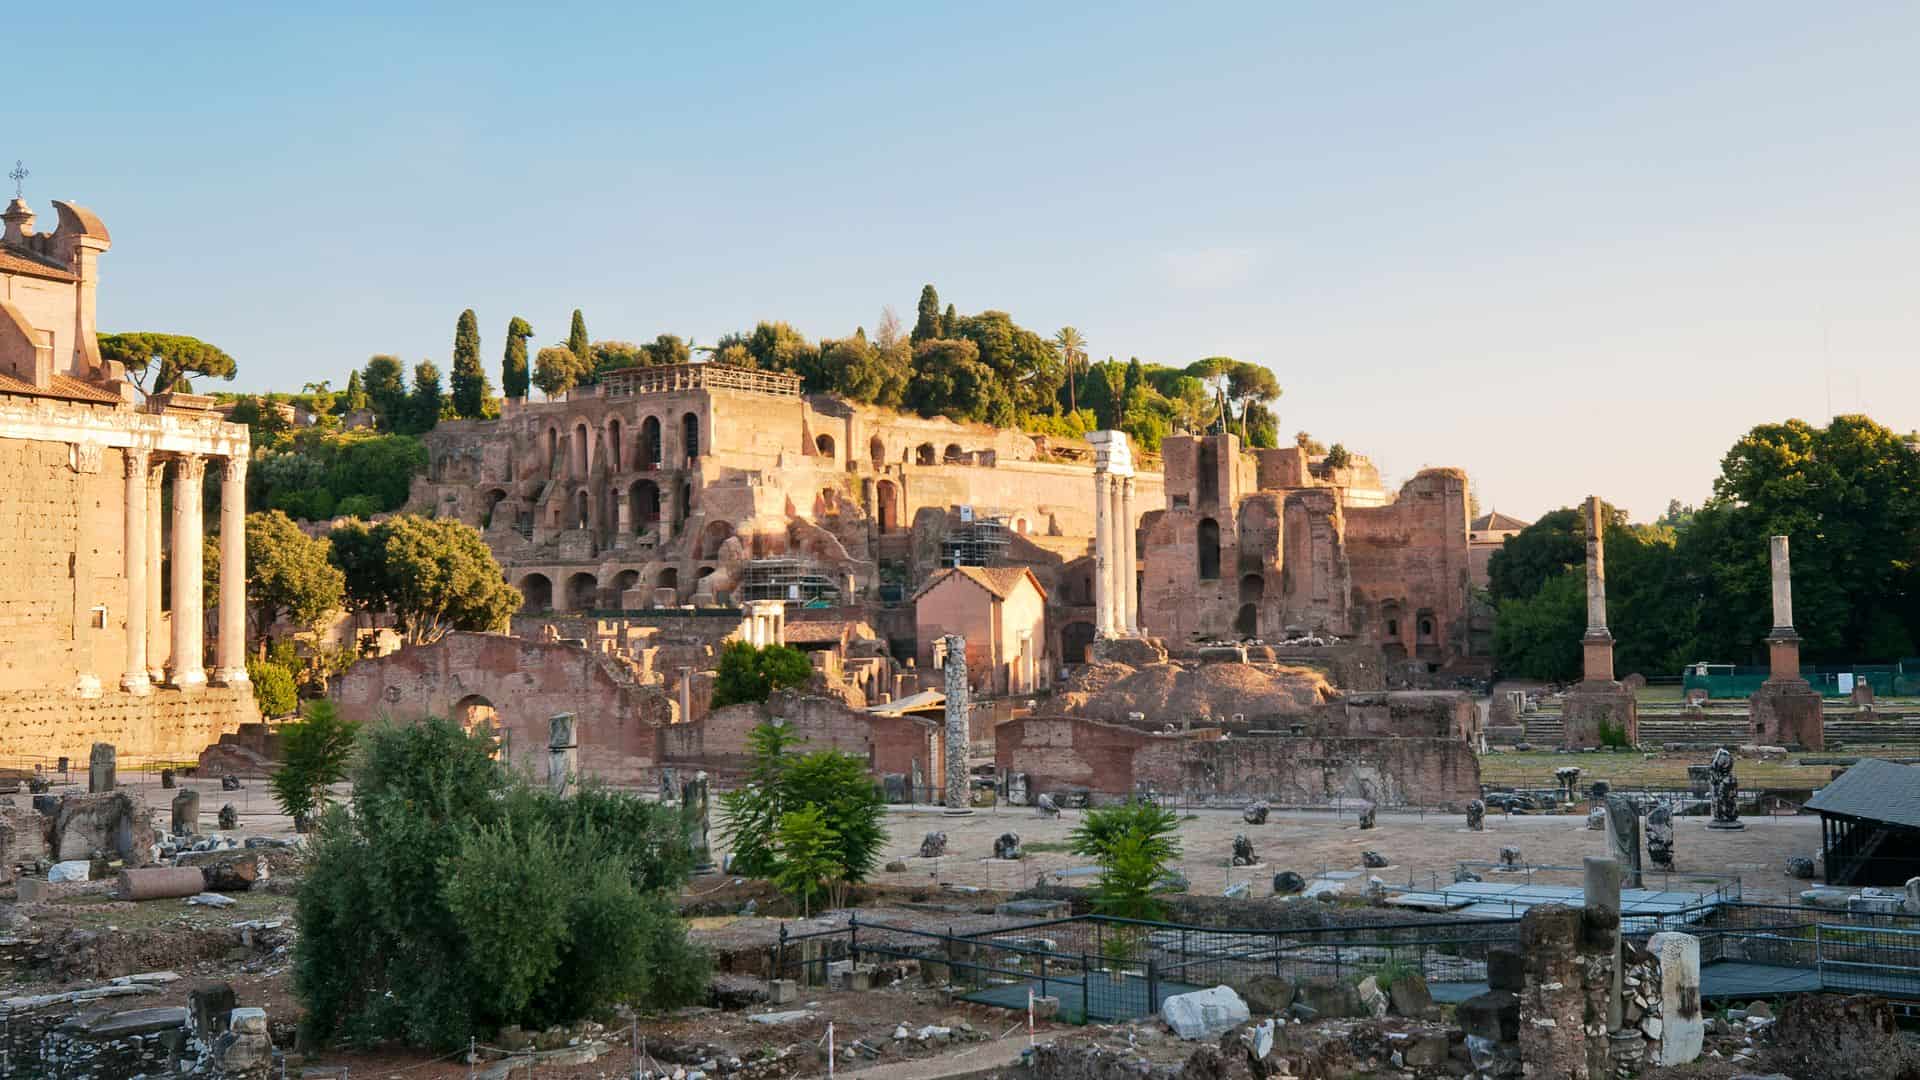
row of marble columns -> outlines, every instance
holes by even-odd
[[[1095,516],[1096,629],[1102,637],[1137,636],[1140,632],[1137,590],[1137,558],[1133,503],[1134,481],[1133,476],[1097,471],[1095,475],[1096,491]]]
[[[125,574],[128,584],[126,655],[121,687],[133,694],[146,694],[161,680],[186,691],[203,687],[209,682],[204,660],[203,559],[203,486],[208,457],[182,453],[157,454],[134,447],[125,452]],[[245,562],[244,535],[246,459],[224,457],[220,508],[220,574],[214,681],[229,685],[244,685],[248,680],[245,663]],[[164,672],[150,643],[167,633],[162,611],[162,487],[171,468],[173,487],[171,526],[171,664]]]

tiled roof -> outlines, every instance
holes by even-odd
[[[984,567],[962,566],[945,569],[927,581],[915,594],[916,599],[953,575],[959,575],[978,584],[994,596],[1003,600],[1007,599],[1023,580],[1030,580],[1042,597],[1046,595],[1045,590],[1027,567]]]
[[[1527,528],[1529,523],[1496,511],[1473,520],[1470,526],[1471,531],[1517,531]]]
[[[0,373],[0,394],[9,394],[70,400],[113,405],[122,404],[119,397],[106,390],[71,376],[56,374],[52,376],[50,387],[40,388],[31,383],[8,374]]]
[[[0,273],[15,273],[69,282],[78,281],[77,275],[58,264],[11,246],[0,246]]]
[[[1817,812],[1844,815],[1920,829],[1920,768],[1866,757],[1850,767],[1839,777],[1815,793],[1806,804],[1806,808]]]
[[[785,638],[790,643],[836,643],[844,639],[858,640],[877,637],[875,633],[865,622],[838,620],[809,620],[805,621],[788,621],[785,625]]]

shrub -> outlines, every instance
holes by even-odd
[[[409,726],[381,726],[364,733],[351,805],[331,809],[322,820],[300,891],[293,988],[307,1010],[302,1024],[308,1038],[370,1043],[389,1039],[449,1049],[510,1024],[533,1028],[568,1023],[626,1001],[643,1008],[673,1007],[696,1000],[705,992],[709,961],[688,939],[669,896],[684,881],[689,860],[678,811],[594,787],[567,798],[529,787],[492,758],[495,742],[440,718]]]
[[[1076,854],[1096,860],[1102,872],[1095,889],[1093,908],[1099,914],[1131,919],[1163,919],[1165,908],[1156,897],[1170,891],[1168,865],[1179,856],[1178,817],[1174,812],[1143,800],[1088,810],[1068,838]],[[1129,948],[1116,958],[1130,955]]]
[[[1601,745],[1610,748],[1630,748],[1626,727],[1622,724],[1617,724],[1605,721],[1599,721],[1596,734]]]
[[[789,882],[807,881],[809,871],[789,870],[783,837],[793,813],[807,809],[817,813],[824,831],[819,841],[835,873],[811,880],[859,883],[873,870],[886,839],[884,798],[863,757],[829,750],[800,755],[790,752],[797,739],[784,725],[762,724],[750,736],[754,759],[746,783],[721,798],[726,817],[721,832],[732,853],[734,872],[772,879],[787,889]],[[794,893],[805,904],[815,893]]]
[[[846,868],[839,860],[836,850],[837,832],[826,822],[819,805],[809,805],[785,814],[781,819],[775,842],[775,864],[772,879],[783,890],[801,901],[804,916],[808,915],[815,900],[834,891],[836,884],[846,880]]]
[[[724,648],[717,667],[711,707],[716,709],[734,704],[764,702],[774,690],[803,685],[812,677],[812,666],[805,653],[787,646],[773,645],[758,648],[744,641],[733,641]]]
[[[297,706],[296,683],[294,672],[288,668],[272,661],[249,659],[246,666],[254,698],[263,717],[272,718],[290,715]]]
[[[355,494],[340,498],[334,506],[334,516],[354,517],[364,519],[371,517],[382,509],[374,496],[363,494]]]
[[[321,700],[309,704],[305,716],[280,727],[282,761],[268,782],[283,812],[294,818],[297,824],[309,823],[328,802],[327,787],[346,778],[358,730],[358,724],[342,719],[331,701]]]

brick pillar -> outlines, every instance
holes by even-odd
[[[163,491],[167,464],[162,460],[152,460],[150,470],[146,478],[146,540],[145,544],[146,572],[143,578],[147,594],[146,606],[147,634],[146,660],[150,684],[164,681],[165,671],[162,659],[168,639],[162,601],[163,577]]]
[[[250,681],[246,668],[245,559],[245,510],[246,458],[230,457],[225,460],[221,492],[220,545],[221,570],[218,599],[218,635],[216,641],[216,680],[227,686],[245,686]]]
[[[143,695],[151,693],[151,679],[148,667],[148,532],[149,455],[145,449],[130,448],[125,452],[124,533],[125,574],[127,585],[125,670],[121,679],[121,687],[130,694]]]
[[[203,558],[202,484],[205,470],[205,458],[191,455],[182,457],[176,465],[173,498],[171,593],[173,602],[172,649],[170,680],[176,688],[193,689],[205,686],[207,679],[204,665]]]

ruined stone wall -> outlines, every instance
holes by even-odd
[[[833,699],[782,691],[763,704],[742,704],[711,711],[699,721],[662,728],[659,733],[659,762],[663,767],[704,770],[720,778],[736,778],[751,765],[750,732],[773,716],[779,716],[801,740],[803,752],[831,749],[867,758],[875,776],[891,773],[910,774],[916,759],[925,776],[937,776],[938,763],[934,723],[911,718],[878,716],[848,707]]]
[[[1082,718],[1028,717],[1007,721],[996,729],[996,765],[1001,770],[1029,773],[1031,791],[1078,788],[1119,797],[1146,784],[1161,792],[1182,792],[1193,798],[1235,804],[1260,799],[1286,804],[1320,804],[1340,798],[1372,800],[1383,805],[1465,803],[1480,796],[1478,757],[1460,740],[1412,738],[1264,737],[1223,740],[1199,732],[1192,736],[1154,734]]]
[[[1471,743],[1480,732],[1479,711],[1470,696],[1462,691],[1394,691],[1390,692],[1350,693],[1325,706],[1326,733],[1345,736],[1453,739]]]
[[[64,755],[84,766],[93,742],[114,743],[122,763],[195,760],[203,749],[248,722],[259,723],[260,717],[249,688],[211,687],[191,695],[160,686],[151,695],[137,696],[110,689],[92,700],[25,690],[0,694],[0,763],[51,762]]]
[[[117,450],[98,453],[90,462],[81,460],[71,443],[0,438],[0,570],[7,587],[0,589],[0,692],[34,689],[58,693],[69,692],[81,673],[92,673],[104,684],[116,684],[124,666],[127,599],[124,571],[123,454]]]
[[[1346,511],[1346,550],[1351,573],[1354,631],[1401,655],[1442,663],[1450,655],[1464,654],[1470,640],[1468,597],[1471,576],[1467,549],[1468,483],[1464,472],[1454,469],[1427,469],[1403,486],[1397,499],[1388,506],[1351,508]]]
[[[672,721],[675,709],[669,694],[658,688],[623,685],[610,674],[596,656],[580,647],[490,634],[451,633],[432,645],[408,647],[383,658],[361,661],[332,682],[331,696],[346,719],[364,722],[387,718],[405,722],[431,716],[460,718],[474,705],[490,706],[503,743],[503,759],[543,780],[547,774],[548,718],[561,712],[575,713],[579,773],[624,785],[650,781],[657,747],[655,729]]]

